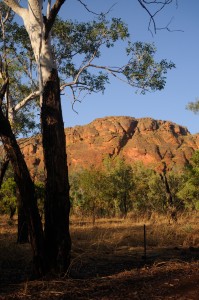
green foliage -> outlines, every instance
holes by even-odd
[[[189,102],[187,106],[186,107],[187,109],[192,111],[196,114],[199,113],[199,99],[195,99],[197,100],[194,102]]]
[[[6,179],[2,184],[0,192],[0,212],[3,214],[10,214],[11,218],[12,216],[16,210],[17,203],[16,190],[16,184],[13,178],[11,177],[10,177]]]
[[[8,170],[8,171],[5,177],[0,190],[0,213],[3,214],[10,214],[10,215],[14,214],[17,209],[16,183],[15,182],[13,177],[12,170]],[[44,183],[40,182],[36,182],[35,185],[35,189],[38,203],[38,207],[41,215],[45,214],[44,213],[44,200],[45,194]]]
[[[78,92],[87,91],[88,93],[95,92],[104,92],[106,83],[109,83],[109,77],[112,75],[127,81],[130,85],[139,89],[144,93],[148,90],[152,91],[164,89],[167,70],[171,69],[176,66],[172,63],[162,59],[158,64],[155,60],[155,56],[156,50],[154,46],[148,43],[137,42],[132,44],[129,40],[130,38],[127,25],[119,18],[114,18],[110,21],[106,20],[105,16],[100,16],[97,21],[85,22],[74,22],[70,20],[64,21],[59,18],[57,19],[53,28],[52,38],[55,56],[61,77],[63,83],[70,80],[73,81],[78,77],[77,81],[73,87],[74,96]],[[129,42],[126,51],[128,59],[125,65],[111,68],[96,64],[94,60],[98,59],[102,54],[103,47],[110,48],[115,46],[118,41]]]
[[[124,71],[124,75],[126,76],[129,83],[131,85],[141,89],[141,92],[144,93],[148,90],[154,91],[163,89],[165,85],[166,81],[166,76],[167,70],[171,69],[175,67],[174,63],[168,62],[164,59],[157,63],[154,57],[156,52],[156,48],[153,44],[138,42],[133,44],[129,42],[127,50],[127,56],[131,56],[129,61],[127,65],[125,66]]]
[[[9,103],[3,103],[2,107],[5,113],[10,109],[11,110],[22,100],[38,87],[38,85],[34,75],[36,67],[28,35],[24,27],[19,25],[14,19],[14,14],[10,10],[6,23],[1,20],[0,27],[0,53],[3,53],[0,57],[0,66],[4,79],[9,75]],[[37,122],[38,107],[36,101],[32,101],[23,106],[18,112],[14,113],[14,119],[12,124],[13,130],[16,135],[20,134],[25,135],[30,134],[30,132],[35,133],[38,129],[38,120]],[[4,18],[9,10],[2,2],[0,3],[1,17]],[[0,82],[1,85],[4,82]]]
[[[101,171],[93,169],[89,170],[81,170],[81,172],[70,178],[71,191],[71,195],[73,210],[79,210],[81,214],[83,212],[88,215],[92,215],[93,219],[93,223],[95,223],[95,219],[98,214],[102,215],[106,208],[106,203],[103,198],[104,184],[104,175]]]
[[[191,159],[190,163],[185,170],[185,172],[183,178],[183,188],[179,191],[178,195],[180,199],[184,202],[186,208],[190,210],[195,210],[193,209],[199,210],[199,151],[196,151],[193,155],[192,159]]]
[[[107,21],[104,17],[101,16],[98,21],[82,22],[64,21],[58,18],[55,23],[52,33],[52,38],[54,50],[54,55],[56,59],[62,81],[74,80],[82,67],[90,63],[92,58],[100,58],[103,47],[109,48],[114,46],[116,41],[121,40],[125,40],[129,35],[127,26],[119,19],[113,18],[111,22]],[[104,92],[105,88],[105,84],[109,82],[109,77],[107,72],[102,72],[99,67],[99,72],[94,71],[92,72],[88,70],[88,67],[82,70],[75,88],[75,92],[77,88],[80,92],[84,91],[93,92]]]
[[[148,211],[149,212],[156,212],[166,214],[168,209],[167,197],[166,193],[165,186],[162,181],[159,174],[152,170],[145,167],[141,164],[136,164],[133,169],[135,176],[134,205],[134,209],[144,212]],[[167,178],[170,189],[174,202],[174,206],[178,211],[183,209],[183,205],[182,201],[178,198],[177,194],[181,186],[181,175],[176,174],[172,173],[168,173]]]
[[[157,196],[155,190],[154,192],[154,188],[156,189],[158,185],[160,185],[159,179],[152,169],[148,169],[141,163],[136,163],[133,168],[134,176],[135,188],[132,195],[133,199],[133,207],[135,211],[143,212],[152,211],[158,209],[159,205],[158,203],[160,198],[161,198],[161,205],[163,205],[163,199],[161,196],[161,189],[159,190]],[[152,196],[155,194],[155,198]],[[155,206],[158,204],[158,207]]]
[[[70,87],[71,92],[74,102],[89,93],[96,92],[104,92],[106,86],[110,81],[110,76],[114,76],[128,83],[139,90],[143,93],[163,89],[166,81],[166,74],[168,70],[174,67],[174,64],[163,59],[159,62],[155,61],[156,48],[150,44],[141,42],[131,43],[127,25],[119,18],[114,18],[107,20],[103,14],[93,21],[87,22],[80,22],[69,20],[61,20],[58,16],[52,29],[52,44],[54,55],[58,68],[62,87]],[[37,68],[28,35],[24,27],[15,22],[14,14],[10,13],[9,18],[7,22],[1,22],[2,29],[0,35],[0,52],[7,54],[3,56],[8,68],[8,72],[10,79],[10,94],[12,98],[12,106],[14,106],[34,91],[38,90],[38,83]],[[29,101],[15,114],[15,118],[13,126],[16,134],[21,133],[25,135],[38,130],[39,126],[37,117],[38,113],[38,98],[33,101]],[[127,60],[124,66],[116,66],[112,68],[97,62],[102,55],[105,48],[112,48],[119,42],[124,42],[124,50],[128,43],[126,51],[127,55]],[[1,1],[0,8],[5,16],[7,12],[7,8]],[[4,104],[5,111],[9,108]]]
[[[117,216],[121,216],[125,217],[129,212],[133,211],[141,213],[150,213],[155,212],[165,214],[167,214],[168,210],[167,195],[164,183],[162,181],[159,174],[152,170],[147,168],[141,163],[134,164],[132,167],[126,163],[124,159],[114,158],[116,159],[106,158],[104,160],[104,169],[100,171],[98,170],[84,170],[73,175],[70,179],[71,191],[70,189],[72,203],[73,213],[78,213],[90,215],[95,211],[96,216],[106,216],[110,217]],[[184,202],[179,198],[178,193],[182,186],[182,176],[175,173],[167,173],[167,178],[174,203],[174,207],[178,211],[182,211],[184,208]]]
[[[106,197],[112,199],[112,206],[114,215],[118,214],[119,213],[126,218],[128,211],[132,208],[132,204],[131,193],[134,189],[133,171],[130,165],[127,164],[124,159],[116,159],[118,160],[107,162],[106,160],[107,174],[107,181]]]

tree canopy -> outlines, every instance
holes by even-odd
[[[166,75],[167,71],[175,66],[173,63],[163,59],[159,62],[155,62],[156,49],[153,44],[138,42],[132,43],[127,25],[122,20],[117,18],[107,19],[105,14],[99,14],[97,18],[93,21],[87,22],[80,22],[69,20],[62,20],[59,16],[55,20],[51,34],[52,49],[60,77],[60,90],[62,91],[67,87],[67,94],[72,94],[73,102],[80,101],[86,94],[94,92],[104,92],[110,76],[114,76],[120,80],[127,83],[141,92],[160,90],[164,88],[166,81]],[[10,79],[10,110],[14,115],[16,125],[24,133],[33,129],[34,121],[38,122],[38,108],[36,102],[30,102],[34,99],[38,99],[39,91],[39,81],[37,69],[37,65],[31,45],[30,45],[27,31],[23,25],[19,25],[15,20],[13,13],[1,2],[2,13],[0,17],[4,20],[2,34],[0,38],[1,51],[6,51],[6,58],[9,63],[7,67]],[[103,54],[104,47],[109,48],[116,46],[119,40],[124,42],[124,49],[126,46],[126,63],[121,66],[111,66],[99,64],[98,61]],[[5,76],[3,69],[1,69],[2,77]],[[1,57],[2,65],[5,58]],[[25,132],[25,123],[27,129]]]

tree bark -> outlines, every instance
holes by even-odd
[[[29,241],[29,237],[28,226],[26,218],[26,216],[22,201],[21,202],[21,197],[20,192],[18,186],[16,188],[17,203],[18,217],[18,228],[17,243],[23,244],[24,243],[28,243]]]
[[[0,134],[3,144],[4,148],[11,163],[15,174],[15,178],[20,194],[28,226],[30,238],[33,254],[33,260],[35,271],[38,275],[42,275],[45,271],[44,241],[43,234],[42,225],[37,206],[35,194],[34,184],[31,179],[28,169],[23,156],[13,133],[9,122],[3,114],[2,109],[0,109]]]
[[[41,113],[41,121],[45,171],[45,185],[46,189],[45,202],[45,249],[47,265],[48,270],[55,269],[64,273],[69,267],[71,243],[69,231],[69,214],[70,210],[69,191],[68,173],[67,164],[64,125],[62,115],[60,95],[60,84],[56,66],[53,57],[49,36],[56,17],[61,7],[65,0],[56,0],[45,22],[42,13],[42,1],[34,0],[29,0],[27,9],[21,7],[17,1],[13,0],[3,0],[7,5],[22,18],[30,39],[31,44],[38,67]],[[30,207],[24,206],[25,211]]]
[[[66,151],[66,145],[64,127],[62,115],[60,93],[60,86],[58,74],[56,69],[53,69],[49,78],[44,87],[43,94],[41,113],[42,135],[43,141],[44,159],[46,180],[45,185],[46,189],[45,206],[45,236],[46,250],[48,269],[55,269],[60,272],[66,272],[70,262],[70,258],[71,242],[69,230],[69,214],[70,210],[69,191],[68,173]]]
[[[177,213],[174,203],[172,195],[167,178],[166,173],[165,175],[165,171],[163,174],[160,174],[160,177],[165,187],[167,206],[169,217],[172,221],[177,222]]]

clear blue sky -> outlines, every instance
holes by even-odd
[[[81,104],[77,103],[75,108],[78,112],[78,115],[72,110],[70,101],[67,97],[63,96],[63,111],[65,127],[87,124],[97,118],[116,115],[123,116],[130,116],[138,118],[145,117],[149,117],[162,120],[169,120],[180,125],[186,126],[191,133],[195,133],[199,132],[199,115],[195,115],[184,108],[189,101],[194,101],[199,94],[199,51],[199,19],[198,15],[199,9],[199,0],[178,0],[178,8],[174,5],[168,6],[166,10],[162,11],[157,20],[157,26],[163,27],[174,17],[169,29],[182,29],[184,32],[162,30],[152,37],[151,33],[147,30],[149,18],[145,11],[143,10],[136,0],[118,0],[110,13],[110,17],[121,17],[129,27],[132,40],[135,41],[154,42],[157,48],[157,59],[165,58],[172,61],[176,64],[176,69],[169,71],[167,78],[167,84],[163,91],[143,95],[135,94],[135,89],[115,79],[111,79],[111,84],[107,85],[105,94],[94,94],[86,97]],[[94,17],[87,12],[76,0],[67,0],[61,11],[61,17],[66,18],[80,20],[88,20]],[[110,52],[112,53],[105,52],[102,58],[105,65],[115,65],[124,60],[124,54],[120,45]],[[101,1],[97,0],[85,0],[89,8],[95,11],[106,11],[116,1],[112,0]]]

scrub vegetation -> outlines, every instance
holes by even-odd
[[[173,208],[167,201],[167,192],[159,174],[139,164],[132,167],[126,164],[124,160],[116,160],[106,159],[103,168],[99,170],[83,170],[73,174],[70,178],[71,189],[70,196],[72,205],[70,223],[70,229],[72,241],[71,263],[66,273],[60,277],[52,273],[39,280],[33,280],[31,257],[31,249],[29,244],[17,244],[17,218],[14,214],[10,219],[10,202],[14,206],[16,202],[12,177],[5,178],[2,185],[1,196],[2,213],[1,217],[0,247],[1,277],[2,282],[0,289],[1,299],[61,299],[121,299],[123,292],[127,299],[146,299],[147,295],[161,299],[177,299],[174,297],[189,297],[196,300],[198,296],[198,282],[199,236],[198,187],[198,151],[196,151],[190,163],[181,174],[168,173],[167,178],[173,201]],[[39,208],[40,214],[43,218],[43,182],[37,182],[36,189],[39,199]],[[171,212],[176,212],[173,219]],[[144,240],[144,226],[146,231]],[[12,172],[8,173],[11,177]]]

